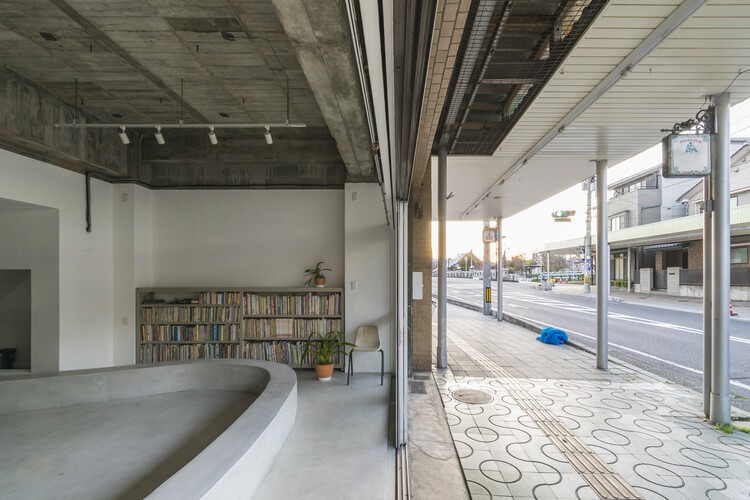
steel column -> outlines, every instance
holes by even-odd
[[[714,196],[713,204],[712,271],[712,366],[710,420],[718,424],[729,423],[731,418],[731,397],[729,391],[729,316],[730,282],[730,209],[729,205],[730,189],[729,174],[730,168],[730,95],[724,92],[715,103],[715,133],[712,147],[715,152],[711,183]]]
[[[607,189],[607,160],[596,160],[597,217],[597,239],[596,280],[597,332],[597,341],[596,345],[597,357],[597,368],[605,370],[608,368],[608,302],[610,279],[610,267],[608,236]]]
[[[712,196],[710,176],[706,176],[703,181],[704,205],[703,226],[703,407],[706,418],[710,418],[710,414],[712,358],[712,308],[711,304],[712,286],[712,220]]]
[[[438,191],[437,195],[438,205],[438,327],[437,368],[447,368],[447,250],[446,243],[447,239],[446,232],[447,200],[447,149],[444,147],[439,150],[438,159]]]
[[[592,275],[591,258],[591,233],[592,211],[591,189],[592,185],[592,178],[586,179],[587,200],[586,228],[584,262],[585,267],[584,286],[584,293],[589,294],[591,291],[591,279]]]
[[[503,321],[503,303],[502,299],[503,281],[503,260],[502,237],[502,217],[496,217],[497,235],[497,314],[497,321]]]
[[[491,307],[492,303],[491,298],[491,255],[490,243],[484,240],[483,245],[483,282],[484,292],[483,313],[486,317],[491,315]],[[484,223],[484,229],[490,229],[490,221],[486,220]]]
[[[396,229],[397,305],[397,337],[396,360],[396,416],[397,442],[399,446],[408,443],[408,391],[407,387],[408,373],[408,305],[409,301],[408,292],[409,288],[408,241],[408,202],[399,200],[396,206]]]

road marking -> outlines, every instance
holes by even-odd
[[[625,321],[684,332],[702,336],[704,331],[695,328],[682,326],[664,322],[635,317],[619,313],[610,312],[608,316],[613,319],[619,319]],[[530,302],[535,304],[589,314],[595,314],[597,310],[584,306],[564,307],[559,304],[570,306],[571,305],[556,300],[546,301],[535,300]],[[750,339],[740,338],[741,337],[730,336],[731,341],[750,344]],[[579,310],[575,307],[586,308]],[[524,299],[515,299],[519,301]]]
[[[702,371],[674,362],[660,358],[656,356],[624,346],[610,342],[609,345],[624,350],[649,358],[698,374],[703,375]],[[565,331],[569,333],[587,338],[596,341],[596,338],[592,336],[578,332],[566,329]],[[750,385],[732,380],[730,380],[730,384],[740,387],[747,390],[750,390]],[[552,327],[553,325],[537,320],[521,316],[518,317],[527,321],[533,322]]]

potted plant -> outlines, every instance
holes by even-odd
[[[303,358],[311,354],[316,355],[315,364],[316,373],[319,380],[324,381],[329,381],[332,376],[334,365],[334,358],[340,352],[345,356],[345,347],[348,346],[354,347],[354,344],[345,342],[343,332],[338,332],[334,331],[322,334],[315,332],[309,335],[303,348],[302,355]]]
[[[325,278],[322,274],[323,271],[332,271],[328,268],[322,268],[323,261],[320,262],[318,262],[314,268],[306,269],[305,274],[309,277],[305,284],[307,286],[312,286],[313,281],[316,287],[325,287]]]

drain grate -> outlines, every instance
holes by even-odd
[[[424,382],[418,381],[409,381],[409,392],[412,394],[427,394],[426,392],[426,388]]]
[[[416,375],[416,374],[412,376],[414,380],[429,380],[431,376],[427,375]]]
[[[487,392],[475,389],[459,389],[452,392],[452,397],[458,401],[469,404],[485,404],[492,401],[493,397]]]

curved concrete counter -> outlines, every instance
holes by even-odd
[[[169,499],[180,498],[201,499],[250,498],[264,478],[292,428],[297,409],[297,385],[295,372],[283,364],[249,360],[210,360],[66,372],[44,376],[21,376],[0,380],[0,416],[10,416],[22,412],[65,408],[176,393],[184,391],[227,391],[257,395],[251,405],[213,441],[149,495],[149,499]]]

